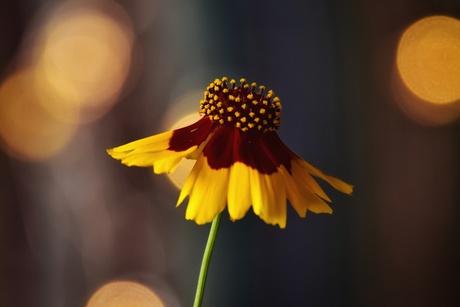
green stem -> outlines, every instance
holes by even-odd
[[[218,229],[220,221],[221,215],[222,214],[218,214],[214,219],[212,223],[206,246],[203,257],[199,276],[195,299],[193,307],[199,307],[201,306],[204,293],[205,284],[211,256]]]

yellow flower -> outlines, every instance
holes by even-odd
[[[286,228],[286,198],[301,217],[305,217],[308,210],[315,213],[333,213],[327,202],[332,202],[312,176],[321,178],[343,193],[352,194],[353,187],[345,182],[325,174],[296,155],[283,144],[276,131],[280,125],[281,102],[271,89],[264,95],[265,87],[246,83],[245,79],[240,80],[240,86],[236,86],[236,81],[225,78],[216,80],[208,86],[200,103],[200,113],[204,116],[192,125],[139,140],[108,150],[109,155],[128,166],[153,167],[155,173],[173,172],[183,157],[197,160],[183,187],[177,203],[179,206],[189,195],[189,202],[186,211],[186,219],[202,224],[210,222],[227,207],[231,220],[237,220],[243,218],[252,205],[255,214],[267,223]]]

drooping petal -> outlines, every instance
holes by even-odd
[[[167,157],[156,160],[153,165],[153,169],[155,174],[170,173],[174,172],[180,162],[183,158],[188,156],[193,153],[197,150],[197,146],[194,146],[190,148],[189,149],[182,152],[173,152]]]
[[[120,160],[124,164],[128,166],[138,166],[143,167],[152,166],[159,156],[167,157],[171,153],[166,152],[169,145],[169,141],[172,137],[173,131],[170,131],[159,134],[138,140],[112,149],[108,149],[107,152],[114,158]]]
[[[314,178],[310,174],[306,169],[301,167],[302,160],[299,158],[293,158],[291,165],[291,174],[296,184],[301,191],[310,191],[327,201],[331,202],[330,198],[326,194]]]
[[[286,186],[287,197],[293,207],[299,215],[301,217],[305,217],[308,210],[317,213],[332,213],[332,209],[326,204],[324,200],[314,193],[307,187],[302,183],[301,179],[297,176],[295,177],[288,173],[284,166],[279,169],[283,176]]]
[[[304,186],[304,190],[310,190],[325,200],[331,202],[330,198],[325,193],[321,187],[311,175],[323,179],[338,190],[350,196],[353,190],[353,186],[344,182],[341,180],[325,174],[299,157],[294,153],[281,141],[276,133],[273,133],[273,135],[265,134],[272,139],[271,140],[262,142],[261,146],[267,146],[266,151],[277,155],[271,160],[278,161],[284,161],[279,164],[283,164],[295,179]],[[289,163],[285,162],[289,159]],[[303,169],[304,171],[300,170],[299,168]]]
[[[178,204],[184,201],[185,197],[190,196],[186,214],[186,219],[192,219],[199,223],[210,222],[220,212],[224,209],[227,202],[229,215],[232,220],[242,219],[252,205],[255,214],[267,223],[277,225],[283,229],[286,225],[287,208],[286,199],[290,201],[294,208],[301,217],[305,217],[308,210],[315,213],[332,213],[332,210],[327,203],[330,199],[308,171],[312,171],[315,176],[345,187],[347,184],[333,177],[328,176],[305,162],[286,147],[275,132],[268,132],[261,134],[242,133],[239,129],[231,126],[222,126],[215,129],[205,144],[202,153],[185,184],[179,197]]]
[[[224,126],[217,129],[207,144],[204,153],[210,166],[214,169],[229,169],[229,175],[227,200],[229,215],[232,220],[237,220],[243,218],[251,205],[251,191],[252,187],[250,183],[249,170],[248,166],[238,161],[238,152],[242,143],[240,131],[234,127],[228,126]]]
[[[282,151],[278,144],[279,139],[275,132],[268,132],[261,134],[255,134],[247,133],[242,135],[240,142],[235,149],[237,161],[241,161],[248,169],[252,204],[254,212],[257,215],[268,224],[277,225],[281,228],[285,228],[286,224],[286,189],[282,174],[278,171],[279,167],[285,165],[289,167],[290,163],[290,158],[288,152]]]
[[[252,203],[255,214],[259,216],[266,222],[270,224],[277,224],[284,228],[286,224],[286,192],[282,176],[277,170],[278,166],[283,164],[290,165],[289,152],[280,152],[276,145],[279,139],[274,132],[260,133],[242,132],[234,126],[224,126],[217,128],[203,151],[203,155],[207,157],[207,161],[212,169],[229,169],[229,184],[227,200],[229,213],[232,220],[237,220],[244,216]]]
[[[261,173],[258,170],[250,168],[250,174],[251,190],[253,209],[255,214],[257,215],[268,224],[276,225],[278,224],[280,228],[285,228],[286,224],[286,192],[285,185],[283,181],[283,175],[279,172],[275,172],[269,175]]]
[[[336,189],[346,194],[351,195],[353,191],[353,185],[351,185],[339,179],[325,174],[320,170],[311,165],[305,161],[301,159],[300,158],[300,163],[301,167],[305,169],[311,174],[315,176],[324,180],[330,184]]]
[[[216,215],[223,211],[225,208],[227,196],[229,172],[229,168],[223,168],[215,170],[210,167],[205,156],[201,154],[184,186],[187,190],[182,191],[178,204],[185,198],[186,194],[189,194],[189,200],[186,212],[186,219],[193,220],[198,224],[204,224],[212,221]]]
[[[331,176],[325,174],[320,170],[316,168],[298,156],[293,152],[281,141],[276,133],[272,133],[275,135],[270,137],[274,139],[270,142],[265,142],[271,146],[268,150],[271,152],[278,152],[278,159],[286,160],[285,156],[289,156],[289,159],[294,163],[296,163],[304,169],[310,174],[316,177],[320,178],[324,180],[330,184],[335,188],[340,191],[346,194],[351,195],[353,191],[353,185],[348,184],[341,180]],[[330,202],[329,198],[320,187],[313,178],[304,177],[305,183],[313,189],[316,194],[326,200]],[[291,172],[292,172],[289,167],[285,167]],[[282,164],[286,166],[286,163],[282,163]]]
[[[255,213],[268,224],[279,225],[280,228],[285,228],[286,224],[286,212],[287,208],[286,201],[286,185],[282,173],[279,171],[280,167],[290,168],[290,151],[285,150],[276,132],[265,132],[267,133],[257,135],[248,133],[242,137],[238,152],[238,160],[242,162],[249,167],[252,206]]]
[[[204,143],[208,140],[208,136],[212,133],[213,125],[209,118],[205,117],[191,125],[175,130],[166,132],[142,139],[111,149],[107,150],[112,157],[121,161],[124,165],[131,166],[148,167],[153,166],[156,174],[174,171],[182,158],[193,158],[197,155],[196,151],[201,152]]]
[[[291,204],[299,215],[300,216],[305,218],[307,210],[307,205],[304,200],[300,193],[298,188],[293,179],[289,173],[283,165],[279,169],[283,177],[285,183],[286,191],[286,195],[289,200]]]
[[[232,162],[232,154],[234,139],[236,135],[233,127],[223,126],[215,129],[207,141],[203,149],[203,153],[197,158],[197,162],[191,172],[185,183],[178,200],[177,205],[183,202],[186,197],[189,196],[189,200],[186,213],[186,218],[194,220],[199,224],[212,221],[216,215],[224,209],[227,202],[227,195],[230,173],[230,166]],[[219,157],[219,161],[222,163],[220,167],[211,166],[209,162],[209,156],[214,157]],[[208,148],[212,151],[212,155],[205,155]]]
[[[229,215],[232,220],[237,220],[243,218],[251,206],[252,202],[251,195],[251,191],[253,187],[250,180],[250,167],[240,162],[235,162],[231,167],[230,172],[228,192],[227,200],[228,206]]]

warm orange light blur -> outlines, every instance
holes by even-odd
[[[42,89],[37,89],[35,85],[35,76],[31,71],[25,70],[19,70],[12,75],[0,86],[0,138],[5,151],[16,158],[29,161],[37,161],[49,158],[57,153],[69,142],[75,131],[76,126],[70,123],[61,121],[50,114],[47,110],[42,107],[41,100],[42,96],[37,93]],[[78,114],[67,108],[59,109],[62,114],[66,114],[75,118]]]
[[[198,115],[199,108],[200,106],[200,102],[203,98],[203,89],[195,89],[187,91],[181,95],[176,96],[178,97],[172,97],[170,102],[168,104],[168,108],[166,114],[163,115],[162,130],[169,130],[173,127],[178,128],[177,124],[182,122],[183,119],[189,116]],[[172,92],[180,92],[184,90],[179,87],[173,88]]]
[[[159,307],[163,307],[165,306],[161,299],[150,289],[145,286],[135,282],[127,281],[119,281],[106,284],[95,292],[90,299],[86,307]]]
[[[194,165],[197,160],[183,159],[177,167],[173,173],[168,174],[168,177],[173,184],[179,189],[182,189],[183,186]],[[194,123],[200,119],[200,115],[196,112],[191,114],[190,114],[183,117],[173,125],[170,129],[171,130],[187,126]]]
[[[0,85],[0,143],[5,151],[14,157],[31,161],[39,161],[49,158],[58,153],[68,144],[79,124],[91,122],[99,118],[109,110],[119,97],[128,74],[131,63],[131,54],[133,43],[133,33],[129,18],[122,7],[111,1],[88,2],[84,1],[66,1],[31,27],[31,33],[23,45],[23,50],[17,58],[17,67]]]
[[[435,104],[444,104],[454,102],[460,100],[460,21],[451,17],[441,16],[432,16],[418,21],[410,26],[403,34],[399,42],[396,61],[399,73],[405,85],[416,95],[422,99]]]
[[[78,5],[78,2],[69,2],[54,11],[38,39],[40,47],[36,53],[36,64],[35,68],[43,83],[54,90],[59,101],[50,99],[45,106],[53,114],[55,103],[74,104],[81,110],[80,122],[87,122],[95,120],[108,111],[118,97],[125,81],[129,70],[133,40],[133,35],[129,20],[124,11],[119,7],[113,4],[102,8],[91,6]]]
[[[416,122],[425,125],[443,125],[451,123],[459,117],[460,113],[460,105],[452,103],[448,104],[436,104],[422,99],[411,91],[410,91],[402,80],[400,75],[395,68],[392,74],[391,87],[395,101],[400,109],[409,117]]]

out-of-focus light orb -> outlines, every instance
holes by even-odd
[[[129,72],[133,39],[132,29],[128,17],[122,8],[114,3],[106,3],[100,6],[91,5],[87,2],[70,1],[58,7],[50,16],[39,37],[39,46],[36,57],[36,71],[54,90],[58,96],[65,97],[60,103],[75,104],[81,109],[80,123],[93,121],[106,113],[115,102],[119,95]],[[45,105],[52,113],[54,109],[54,100]]]
[[[199,117],[198,115],[199,107],[199,103],[203,98],[203,89],[194,89],[192,90],[186,91],[183,94],[176,97],[171,97],[171,100],[168,104],[168,108],[166,112],[163,117],[162,124],[162,129],[168,130],[174,127],[174,129],[179,128],[178,124],[184,126],[187,121],[186,118],[189,116],[193,117],[194,114],[198,121]],[[181,88],[177,87],[173,88],[172,92],[180,92],[184,90]]]
[[[86,307],[159,307],[163,307],[165,306],[161,299],[150,289],[142,284],[130,281],[117,281],[106,284],[96,291],[91,297]]]
[[[76,126],[70,123],[61,121],[48,112],[41,104],[41,99],[43,96],[38,93],[42,89],[38,89],[35,85],[35,76],[31,70],[18,70],[7,78],[0,86],[0,143],[5,151],[12,156],[19,159],[29,161],[40,161],[51,157],[60,152],[73,136],[76,130]],[[66,109],[61,109],[62,114],[68,112],[70,116],[76,116],[72,110]]]
[[[196,161],[196,160],[187,159],[183,159],[179,164],[174,172],[168,174],[168,177],[175,187],[181,190],[183,186]],[[174,124],[171,128],[172,130],[187,126],[192,124],[199,120],[202,117],[196,112],[183,117]]]
[[[0,83],[0,146],[13,157],[30,161],[39,161],[47,159],[59,153],[69,142],[79,124],[92,122],[106,113],[117,100],[122,90],[130,69],[134,35],[129,17],[124,9],[113,1],[103,0],[99,1],[67,1],[60,3],[32,26],[15,63],[17,67]]]
[[[413,93],[403,82],[399,73],[394,69],[391,80],[391,88],[394,97],[394,101],[404,114],[405,113],[411,119],[420,124],[429,126],[438,125],[445,125],[453,122],[460,116],[460,108],[456,103],[442,104],[438,104],[426,101]]]
[[[422,99],[435,104],[443,104],[455,102],[460,99],[460,21],[454,18],[443,16],[433,16],[419,20],[407,28],[400,39],[397,51],[397,67],[402,80],[409,89],[416,95]]]

